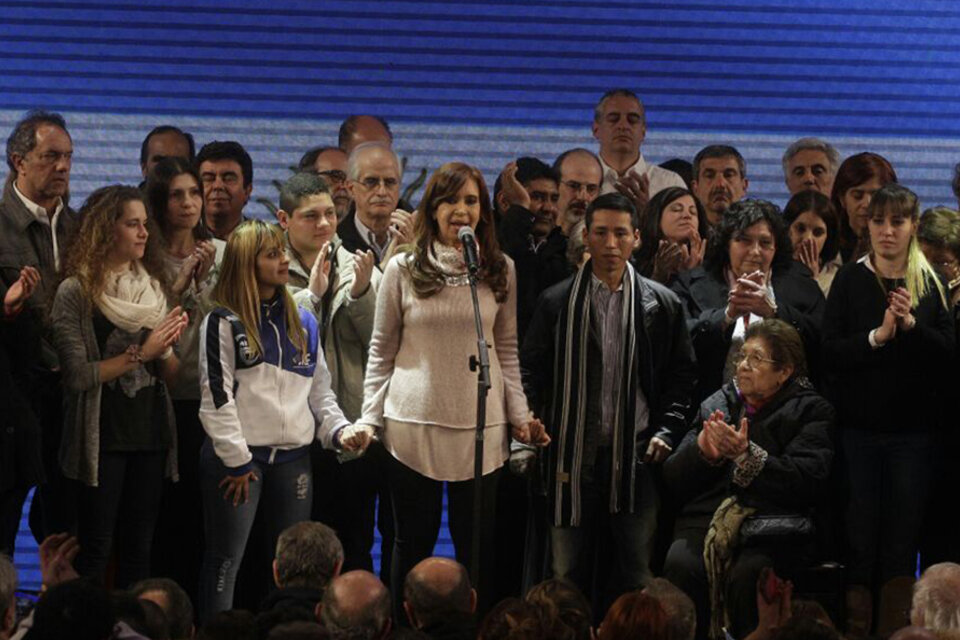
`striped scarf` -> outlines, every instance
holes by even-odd
[[[580,489],[586,425],[587,358],[590,330],[591,308],[591,263],[587,262],[576,272],[566,306],[560,312],[556,344],[552,417],[552,424],[558,425],[554,482],[554,523],[558,526],[580,526],[581,500]],[[624,344],[618,399],[611,434],[610,513],[616,513],[626,509],[632,512],[635,504],[636,468],[636,397],[638,352],[636,323],[643,318],[639,311],[641,300],[639,279],[629,262],[623,275],[622,333]],[[630,500],[625,508],[624,497]]]

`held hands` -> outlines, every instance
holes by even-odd
[[[41,279],[41,275],[35,267],[29,266],[25,266],[20,271],[19,278],[8,289],[4,299],[4,314],[9,316],[18,313],[22,308],[25,301],[31,297],[35,291]]]
[[[518,170],[516,160],[507,164],[500,175],[501,183],[501,196],[506,202],[507,206],[516,205],[529,209],[531,203],[529,194],[516,177]]]
[[[329,285],[329,279],[331,264],[329,258],[331,250],[331,242],[325,242],[318,253],[314,263],[311,268],[308,284],[310,292],[317,298],[322,298],[326,291]]]
[[[776,306],[762,272],[756,271],[746,276],[740,277],[728,295],[728,304],[726,312],[727,317],[733,319],[744,315],[753,314],[765,318],[773,317],[776,312]]]
[[[749,445],[749,423],[745,417],[741,420],[739,429],[724,422],[723,411],[716,410],[703,422],[703,428],[698,435],[697,443],[703,456],[713,463],[723,458],[732,460],[744,453]]]
[[[41,569],[42,584],[45,589],[50,588],[79,577],[72,564],[80,549],[77,538],[66,533],[48,535],[39,546],[39,557]]]
[[[151,331],[137,353],[135,358],[142,362],[147,362],[161,357],[168,349],[178,342],[183,330],[188,325],[188,315],[184,313],[181,307],[177,306],[167,314],[160,324]]]
[[[794,249],[794,259],[805,265],[811,272],[814,279],[818,278],[821,266],[819,256],[817,252],[816,244],[813,238],[808,237],[801,241]]]
[[[239,476],[234,476],[228,475],[223,478],[217,487],[222,488],[226,487],[224,493],[224,499],[230,502],[232,494],[232,502],[234,507],[249,501],[250,483],[258,481],[258,478],[254,470]]]
[[[363,453],[376,437],[374,428],[368,425],[358,424],[354,424],[343,428],[339,433],[338,439],[340,448],[347,451]]]
[[[618,192],[632,200],[635,205],[637,210],[641,215],[650,199],[649,190],[649,179],[646,174],[640,175],[635,170],[631,170],[614,184]]]
[[[540,419],[534,418],[520,425],[512,427],[512,437],[523,444],[545,447],[551,442],[551,438],[547,432],[545,426]]]
[[[350,296],[354,299],[360,298],[367,290],[369,286],[374,266],[374,254],[371,250],[363,251],[357,250],[354,255],[354,279],[350,291]]]

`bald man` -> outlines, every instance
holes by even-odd
[[[375,640],[385,638],[391,633],[391,605],[389,591],[375,575],[365,570],[356,570],[342,574],[331,581],[321,602],[317,605],[316,616],[331,637],[348,637],[359,640]]]
[[[437,638],[471,640],[476,637],[476,621],[474,616],[477,603],[477,593],[471,587],[467,571],[463,565],[449,558],[431,557],[420,562],[410,570],[405,579],[403,607],[411,626],[429,636]]]
[[[388,124],[382,117],[369,115],[350,115],[342,124],[339,131],[338,142],[339,146],[348,156],[358,145],[369,142],[381,142],[391,147],[393,140],[393,136]]]

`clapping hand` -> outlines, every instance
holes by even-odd
[[[640,175],[635,170],[631,170],[614,184],[618,192],[632,200],[636,208],[638,213],[642,214],[650,199],[649,188],[649,178],[646,174]]]
[[[25,266],[20,270],[19,277],[7,290],[4,300],[4,314],[9,316],[18,313],[22,308],[24,302],[32,296],[41,279],[39,271],[34,266]]]
[[[908,331],[913,328],[916,322],[915,318],[912,313],[912,303],[910,294],[904,287],[899,287],[888,294],[888,308],[895,318],[897,328],[903,331]]]
[[[371,250],[363,251],[357,250],[354,255],[354,277],[350,292],[350,296],[354,299],[360,298],[367,290],[369,286],[374,266],[374,254]]]
[[[529,209],[531,202],[529,194],[516,177],[518,172],[517,161],[512,161],[506,165],[500,175],[501,183],[501,196],[508,206],[515,205]]]
[[[331,250],[331,243],[328,241],[323,244],[311,268],[308,285],[310,292],[317,298],[322,298],[326,291],[329,285],[329,279],[331,266],[329,258]]]
[[[728,296],[728,317],[738,317],[742,315],[753,314],[765,318],[769,318],[775,316],[776,308],[772,300],[772,296],[762,272],[756,271],[745,276],[738,278],[736,285],[732,288]]]
[[[749,423],[745,417],[741,420],[739,430],[725,422],[723,412],[715,411],[703,422],[703,428],[698,436],[698,445],[702,453],[708,460],[715,461],[725,458],[732,460],[743,454],[749,445]]]
[[[72,564],[80,549],[77,538],[65,533],[48,535],[39,546],[39,556],[43,588],[47,589],[79,577]]]
[[[142,361],[146,362],[156,359],[166,352],[166,350],[178,342],[183,330],[187,326],[189,318],[179,305],[167,314],[160,324],[151,331],[142,345],[139,354]]]

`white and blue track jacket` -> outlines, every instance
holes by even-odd
[[[232,475],[240,475],[251,470],[253,458],[262,463],[278,463],[304,455],[315,438],[327,448],[333,448],[334,434],[349,424],[338,405],[331,387],[331,377],[318,342],[318,325],[312,313],[299,308],[301,322],[308,339],[307,358],[301,362],[299,352],[287,337],[284,319],[284,296],[278,295],[273,300],[260,304],[260,339],[264,354],[257,356],[250,351],[247,334],[238,316],[224,308],[216,308],[204,319],[200,332],[200,360],[201,405],[199,417],[217,455]]]

